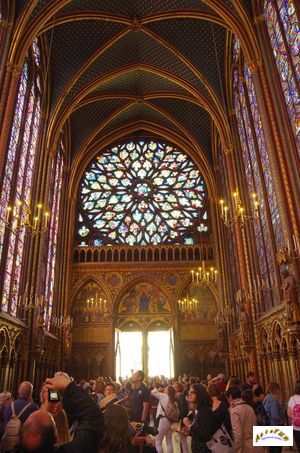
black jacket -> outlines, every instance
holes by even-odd
[[[209,439],[210,440],[214,432],[214,428],[213,415],[212,411],[210,407],[201,407],[195,416],[193,424],[190,429],[190,434],[192,438],[192,453],[208,453],[211,451],[207,448],[206,443]]]

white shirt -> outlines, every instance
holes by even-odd
[[[297,404],[300,404],[300,395],[296,394],[292,396],[291,396],[288,403],[288,406],[291,410],[292,411],[294,406]],[[293,425],[293,429],[296,431],[300,431],[300,427],[298,426]]]
[[[157,417],[161,416],[165,417],[165,413],[163,409],[162,410],[162,406],[165,410],[168,404],[169,400],[169,399],[168,395],[166,393],[162,393],[156,388],[154,388],[151,392],[152,395],[159,400],[159,401],[156,414],[156,418],[159,418]]]

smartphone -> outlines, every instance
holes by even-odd
[[[58,391],[53,389],[48,389],[48,400],[51,402],[56,402],[60,401],[60,395]]]

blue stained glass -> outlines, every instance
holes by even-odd
[[[80,237],[87,237],[91,234],[100,235],[110,242],[132,245],[138,244],[143,245],[151,244],[155,245],[165,242],[173,241],[176,237],[184,235],[188,228],[198,223],[202,216],[206,198],[205,183],[193,161],[180,151],[169,145],[152,141],[139,141],[122,144],[105,151],[92,162],[87,169],[81,182],[80,193],[81,206],[80,213],[81,219],[78,231]]]
[[[293,0],[264,0],[264,13],[272,49],[278,71],[292,129],[294,134],[299,156],[300,158],[300,91],[299,87],[300,77],[300,23],[295,8],[295,4]]]

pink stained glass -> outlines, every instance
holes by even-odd
[[[6,210],[10,202],[11,184],[14,165],[16,157],[16,152],[18,144],[20,131],[20,127],[23,114],[26,93],[28,81],[28,64],[25,62],[20,82],[13,125],[11,135],[5,169],[4,178],[2,188],[0,195],[0,260],[1,262],[2,250],[2,245],[4,238]]]
[[[252,116],[254,124],[256,136],[263,172],[265,186],[267,194],[270,213],[271,217],[275,240],[277,251],[281,247],[283,243],[282,228],[276,194],[271,169],[269,157],[265,140],[263,129],[254,86],[251,73],[247,65],[244,65],[244,72]]]
[[[21,113],[17,105],[10,142],[12,145],[10,148],[7,159],[6,167],[8,170],[6,173],[7,177],[4,186],[10,194],[12,178],[16,178],[13,196],[14,200],[13,205],[13,218],[18,215],[20,220],[14,220],[12,227],[17,226],[19,222],[24,222],[26,213],[26,208],[30,202],[30,196],[33,184],[33,171],[35,163],[37,140],[40,123],[40,103],[39,92],[36,88],[36,76],[32,83],[26,104],[25,103],[26,91],[28,90],[27,75],[26,76],[26,88],[21,82],[20,87],[24,87],[19,93],[18,100],[22,92],[23,106]],[[2,310],[10,312],[13,316],[17,315],[17,311],[20,300],[20,281],[22,273],[23,256],[24,250],[26,231],[24,227],[19,229],[10,231],[8,239],[8,254],[5,267],[3,301],[2,302]],[[20,137],[20,125],[23,124],[23,132]],[[26,75],[28,70],[28,65],[26,62]],[[8,197],[12,198],[11,193]]]
[[[243,85],[239,78],[238,70],[236,70],[234,76],[234,103],[241,146],[246,178],[248,187],[250,193],[254,193],[262,194],[263,192],[257,160],[255,152],[255,148],[252,128],[250,124]],[[260,205],[260,214],[262,221],[262,223],[254,222],[254,229],[260,273],[264,281],[268,281],[268,270],[271,271],[272,265],[272,255],[269,263],[265,252],[266,241],[271,242],[269,238],[266,213],[266,208],[263,199]],[[266,301],[267,305],[271,305],[270,293],[266,293]],[[264,223],[265,228],[261,228]]]
[[[292,129],[294,134],[299,156],[300,158],[300,90],[299,86],[300,78],[300,24],[295,9],[295,5],[293,0],[264,0],[264,13],[272,49],[279,75]]]
[[[59,224],[60,207],[62,184],[64,162],[62,153],[60,148],[56,160],[56,164],[54,168],[54,178],[53,191],[49,198],[51,199],[51,210],[50,225],[48,243],[47,265],[46,272],[46,283],[45,292],[47,303],[47,313],[45,313],[47,328],[49,328],[51,320],[54,295],[55,279],[55,275],[57,252],[57,244]]]

